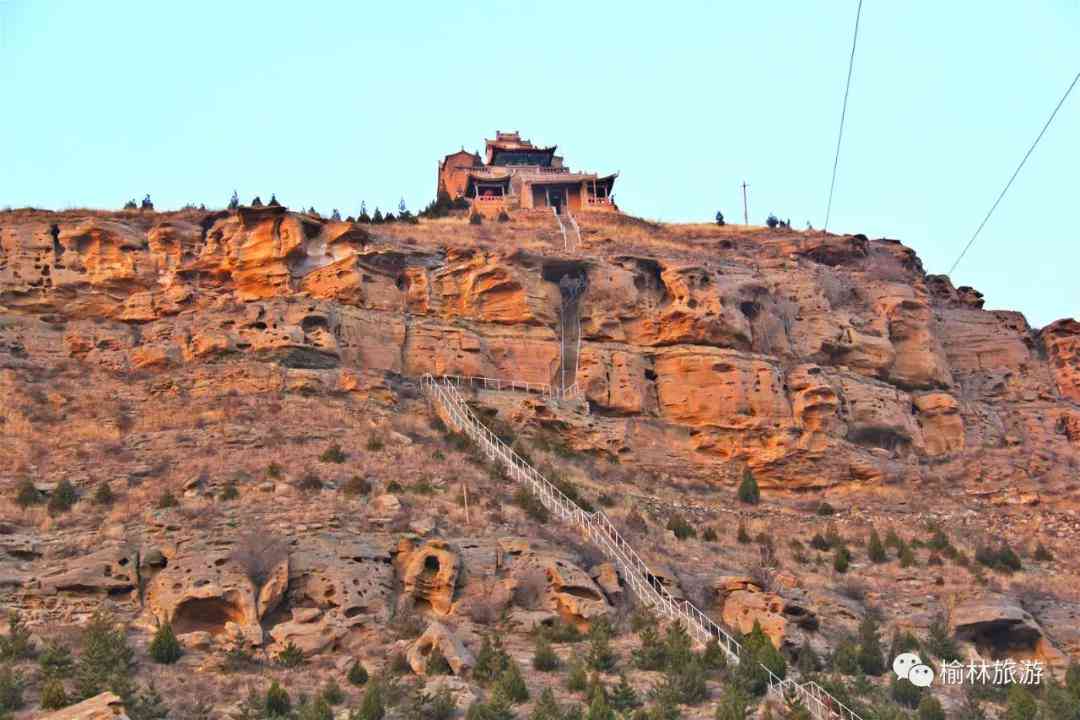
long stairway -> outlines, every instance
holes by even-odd
[[[602,509],[590,514],[568,498],[563,493],[480,422],[462,396],[453,380],[425,375],[421,381],[422,389],[432,407],[448,425],[467,435],[483,451],[490,461],[500,463],[512,478],[532,491],[553,516],[575,527],[585,539],[596,546],[616,565],[623,580],[641,601],[663,617],[681,622],[700,644],[716,640],[731,662],[738,663],[742,660],[741,647],[731,634],[687,600],[676,600],[621,534]],[[782,702],[797,698],[815,720],[865,720],[837,700],[815,682],[800,683],[779,677],[762,664],[768,678],[768,694]]]

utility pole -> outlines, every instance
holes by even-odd
[[[744,225],[749,225],[748,217],[747,190],[748,186],[744,180],[741,186],[743,194],[744,214]]]

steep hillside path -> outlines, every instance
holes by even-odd
[[[602,509],[590,514],[575,503],[479,421],[453,382],[424,375],[420,385],[431,406],[447,424],[468,436],[490,460],[504,466],[510,478],[528,488],[554,517],[575,527],[585,539],[598,547],[608,559],[615,563],[625,583],[645,605],[650,606],[663,617],[682,622],[694,639],[701,643],[716,640],[731,662],[739,663],[742,658],[742,648],[733,636],[690,602],[676,600],[627,541],[621,535]],[[815,720],[864,720],[813,681],[801,684],[793,680],[780,678],[762,664],[768,678],[768,694],[782,701],[798,699]]]

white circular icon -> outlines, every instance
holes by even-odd
[[[915,686],[924,688],[932,686],[934,678],[934,673],[933,669],[926,665],[922,664],[917,664],[909,670],[908,679]]]
[[[921,666],[922,662],[918,655],[910,652],[899,654],[894,660],[893,665],[893,669],[897,676],[904,679],[910,679],[909,674],[912,668],[916,666]]]

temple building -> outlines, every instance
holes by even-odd
[[[463,150],[447,155],[438,165],[438,191],[447,193],[451,199],[466,198],[475,210],[485,215],[493,215],[504,209],[554,208],[555,212],[572,211],[612,211],[617,209],[613,201],[613,185],[618,173],[602,176],[593,173],[575,172],[564,165],[563,158],[555,154],[557,146],[537,147],[516,132],[496,132],[495,140],[487,139],[485,145],[485,157]]]

